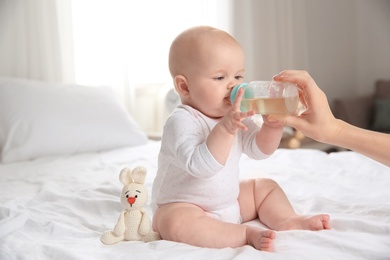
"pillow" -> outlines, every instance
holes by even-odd
[[[374,117],[373,130],[385,132],[389,132],[390,130],[390,99],[377,99],[375,102],[375,113]]]
[[[147,136],[119,102],[110,88],[106,87],[88,87],[76,85],[69,85],[51,84],[38,81],[0,77],[0,160],[4,163],[14,162],[33,159],[44,156],[57,155],[64,155],[88,152],[96,152],[128,146],[140,145],[147,142]]]

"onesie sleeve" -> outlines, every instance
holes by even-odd
[[[244,124],[248,127],[247,131],[242,133],[242,148],[243,152],[251,158],[254,159],[259,160],[267,158],[270,156],[262,152],[259,148],[256,143],[256,135],[260,128],[254,121],[252,118],[247,118],[249,119],[244,120]]]
[[[186,110],[182,108],[175,111],[167,121],[164,130],[162,145],[163,146],[169,147],[170,150],[165,152],[171,155],[171,163],[177,167],[181,168],[196,178],[203,179],[211,178],[223,168],[223,165],[217,162],[210,152],[206,144],[206,138],[208,134],[208,131],[202,123],[202,119],[197,117]]]

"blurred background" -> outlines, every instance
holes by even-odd
[[[172,86],[167,64],[169,46],[175,36],[188,27],[199,25],[210,25],[227,31],[241,43],[246,53],[246,68],[245,81],[258,80],[270,80],[274,74],[286,69],[303,69],[308,71],[327,95],[331,104],[337,98],[354,97],[373,93],[375,82],[380,79],[390,79],[390,0],[176,0],[18,0],[0,0],[0,75],[5,76],[35,79],[51,82],[73,83],[96,86],[107,85],[112,86],[127,108],[148,132],[159,131],[165,115],[158,114],[162,107],[177,102],[169,90]]]

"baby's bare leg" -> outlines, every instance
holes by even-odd
[[[272,251],[272,241],[275,237],[275,232],[268,230],[264,231],[260,229],[238,224],[226,223],[213,218],[207,215],[201,208],[189,203],[171,203],[161,206],[157,211],[153,220],[153,227],[155,231],[159,232],[163,239],[190,244],[195,246],[212,248],[237,247],[243,246],[249,244],[260,250]]]
[[[275,181],[268,179],[257,179],[255,180],[246,180],[241,182],[240,187],[240,191],[239,202],[243,221],[249,221],[258,217],[260,221],[272,229],[277,230],[303,229],[308,230],[315,230],[330,229],[329,215],[323,214],[312,216],[303,216],[296,214],[288,199],[283,191]]]

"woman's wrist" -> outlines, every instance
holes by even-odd
[[[343,139],[348,138],[346,132],[345,134],[345,129],[348,128],[348,124],[345,122],[339,119],[334,119],[334,121],[329,123],[327,128],[329,128],[325,131],[325,134],[322,139],[317,141],[336,145],[340,145],[340,143]]]

